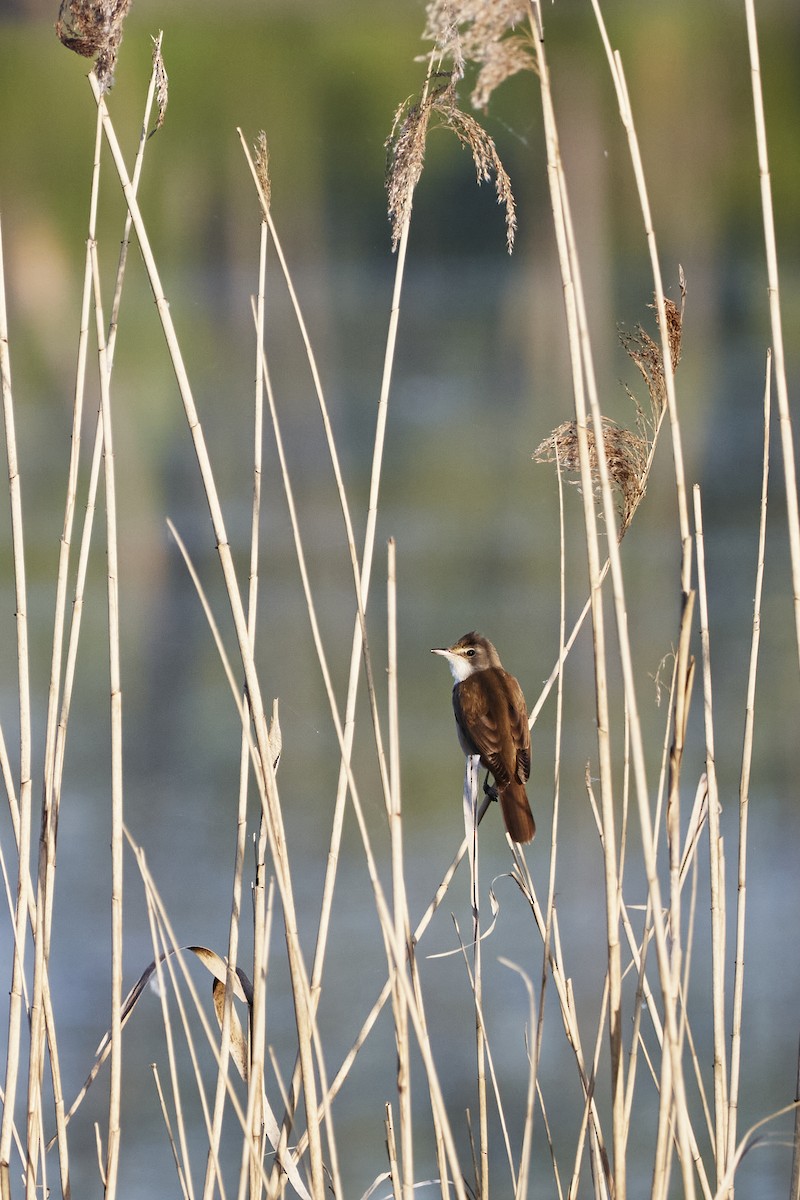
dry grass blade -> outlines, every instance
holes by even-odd
[[[132,0],[66,0],[61,0],[56,27],[57,36],[66,47],[81,55],[95,60],[94,70],[102,91],[106,91],[113,83],[113,76],[122,36],[122,27]]]

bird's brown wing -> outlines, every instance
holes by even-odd
[[[516,679],[498,668],[490,668],[459,682],[453,690],[453,704],[462,747],[468,753],[479,754],[484,765],[490,770],[499,789],[503,789],[521,771],[519,744],[527,730],[524,699]],[[528,769],[530,757],[528,734],[526,745]],[[520,782],[528,777],[526,772]]]
[[[516,749],[516,760],[515,777],[519,783],[525,783],[529,777],[531,760],[530,729],[528,723],[527,707],[521,687],[515,677],[504,672],[507,686],[510,726],[513,743]]]

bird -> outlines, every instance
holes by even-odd
[[[530,733],[524,696],[518,680],[504,669],[494,645],[479,633],[473,631],[464,635],[449,648],[433,648],[431,652],[446,658],[455,681],[452,697],[459,743],[466,756],[479,755],[481,763],[494,778],[494,789],[484,789],[499,799],[506,829],[514,842],[529,843],[535,836],[535,823],[530,807],[525,786],[530,772]]]

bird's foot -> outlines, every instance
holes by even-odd
[[[498,801],[498,791],[495,784],[489,785],[488,778],[484,781],[483,788],[484,794],[491,800]]]

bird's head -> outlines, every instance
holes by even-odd
[[[492,643],[480,634],[474,631],[464,635],[449,648],[435,648],[430,651],[446,658],[454,678],[458,683],[475,673],[491,667],[500,667],[501,663],[496,650]]]

